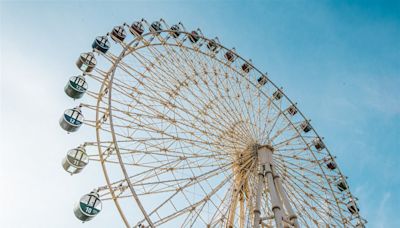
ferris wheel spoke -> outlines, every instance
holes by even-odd
[[[307,210],[302,206],[303,210],[301,210],[302,212],[308,216],[307,220],[309,221],[304,223],[308,224],[310,222],[315,223],[313,224],[318,225],[314,222],[316,222],[316,216],[323,220],[324,218],[316,211],[320,210],[318,209],[314,206],[307,202],[311,201],[308,199],[310,198],[306,199],[298,192],[296,192],[296,190],[289,188],[287,189],[292,190],[294,191],[289,191],[289,196],[291,193],[291,198],[297,198],[297,200],[299,203],[299,205],[306,205],[306,206],[310,207],[310,210]],[[312,200],[314,200],[313,198]]]
[[[297,130],[294,126],[298,125],[299,124],[295,122],[285,121],[282,127],[278,129],[276,129],[275,134],[270,137],[271,142],[272,141],[274,141],[278,138],[288,133],[288,132],[293,133],[295,134],[293,135],[298,135]],[[292,131],[294,132],[291,132]]]
[[[207,88],[211,88],[209,86],[209,83],[205,83],[207,82],[204,83]],[[183,56],[186,58],[192,58],[189,56],[190,57],[186,56]],[[204,82],[204,80],[201,76],[201,80],[203,80]],[[214,91],[210,89],[211,93],[212,92]],[[224,73],[227,75],[227,72]],[[196,68],[194,66],[191,67]],[[210,81],[212,81],[211,79]],[[243,113],[242,111],[241,113]]]
[[[210,89],[208,85],[208,84],[209,83],[205,84],[209,89],[210,92],[212,92],[214,91]],[[196,67],[192,65],[191,68],[196,70]],[[200,91],[202,91],[201,87],[198,86],[198,84],[196,85],[199,87]],[[227,119],[225,118],[218,118],[221,120]],[[175,64],[173,63],[177,61],[173,61],[172,63],[171,61],[171,64]],[[217,104],[216,108],[220,107],[218,105]],[[201,99],[199,99],[197,100],[201,102]],[[203,80],[205,79],[201,79],[205,82],[207,82]],[[213,96],[216,98],[217,98],[215,95]],[[226,113],[230,113],[232,112],[228,112]],[[187,57],[186,55],[185,57]],[[189,58],[191,58],[190,56]],[[198,69],[197,71],[199,71]]]
[[[160,174],[171,172],[171,170],[176,170],[179,163],[183,161],[180,159],[176,159],[174,160],[170,160],[165,163],[158,164],[158,166],[153,166],[143,167],[146,168],[145,170],[138,173],[129,177],[130,179],[135,180],[139,178],[139,177],[143,179],[144,178],[148,176],[154,176],[157,172]],[[118,183],[122,183],[126,181],[127,180],[123,179],[113,183],[114,184]]]
[[[267,131],[266,138],[268,138],[269,139],[272,132],[275,128],[276,124],[277,126],[278,121],[283,114],[282,111],[280,111],[269,121],[273,124],[271,124],[269,130]]]
[[[158,171],[164,166],[169,167],[166,165],[161,165],[163,166],[156,167],[131,177],[133,182],[138,188],[142,186],[143,191],[138,190],[138,195],[156,194],[166,192],[175,192],[177,185],[179,186],[181,182],[184,184],[182,190],[186,188],[190,187],[195,184],[204,181],[216,175],[220,175],[224,170],[228,170],[230,168],[229,165],[220,166],[212,170],[200,175],[200,176],[184,178],[174,179],[167,180],[155,179],[155,176],[161,175],[164,173],[170,172],[174,170],[178,170],[180,168],[167,168],[160,172]],[[121,180],[113,183],[120,187],[124,187],[122,184],[126,181],[125,180]],[[180,162],[179,161],[178,162],[174,162],[177,166]],[[156,187],[161,185],[163,187],[156,188]],[[153,172],[155,174],[148,175]],[[141,180],[139,178],[142,176]]]
[[[195,182],[197,181],[193,181],[193,176],[192,178],[180,179],[175,180],[173,179],[166,181],[159,181],[161,182],[156,181],[147,183],[148,182],[141,184],[135,184],[139,187],[143,187],[144,189],[138,193],[139,196],[148,194],[155,195],[161,193],[171,192],[175,192],[177,188],[175,187],[178,185],[185,184],[189,182],[194,182],[189,185],[186,185],[186,188],[192,187],[194,185],[199,184]],[[206,180],[199,180],[200,182]],[[209,178],[211,177],[206,177]]]
[[[288,152],[290,152],[290,154],[286,153],[278,153],[278,151],[274,154],[279,160],[284,161],[288,160],[289,161],[296,161],[300,163],[301,162],[306,162],[305,164],[315,165],[315,161],[305,157],[305,156],[301,154],[305,152],[302,150],[293,150]],[[296,152],[298,153],[295,153]]]
[[[239,203],[239,216],[240,223],[243,223],[243,219],[244,209],[243,200],[245,199],[244,195],[246,192],[246,182],[251,178],[250,176],[253,172],[255,164],[254,160],[249,159],[248,161],[243,164],[238,164],[237,163],[238,167],[236,167],[235,176],[235,183],[232,190],[231,203],[228,213],[228,225],[229,227],[233,226],[235,219],[236,216],[237,218],[237,204]]]
[[[307,160],[302,159],[304,160],[298,159],[297,156],[294,160],[298,162],[302,162],[303,163],[295,164],[293,161],[292,163],[293,159],[288,159],[284,161],[286,162],[279,162],[277,159],[278,165],[280,165],[283,167],[289,168],[293,167],[293,172],[298,173],[298,170],[309,173],[311,175],[320,177],[324,176],[318,172],[319,165],[318,162],[309,162],[305,163],[303,162]],[[336,176],[325,175],[325,177],[333,178]]]
[[[169,221],[175,217],[176,216],[180,215],[185,214],[207,202],[211,197],[215,194],[227,183],[228,183],[231,178],[231,176],[229,176],[227,177],[209,193],[204,197],[200,200],[193,203],[179,210],[178,210],[171,214],[159,220],[155,221],[155,225],[161,225]]]
[[[272,109],[273,109],[271,105],[272,101],[268,99],[266,107],[265,105],[263,106],[261,111],[265,111],[267,113],[263,115],[262,118],[260,117],[262,120],[259,126],[260,126],[260,138],[262,139],[261,142],[263,144],[267,144],[268,142],[267,134],[270,121],[269,116]]]
[[[317,215],[322,219],[324,219],[323,216],[318,213],[318,211],[324,211],[326,215],[327,211],[326,210],[317,200],[326,199],[318,193],[313,189],[321,189],[321,187],[317,184],[312,188],[304,184],[304,180],[305,176],[301,179],[291,174],[292,172],[286,174],[285,180],[286,180],[288,184],[290,182],[291,184],[289,185],[285,183],[284,182],[285,188],[286,189],[288,185],[294,191],[289,194],[294,194],[294,192],[302,199],[302,201],[306,203],[306,205],[312,206],[311,210],[312,209],[316,215]],[[321,209],[316,209],[316,207],[309,204],[308,202],[313,202],[316,206],[320,208]],[[307,183],[312,183],[316,183],[308,179]],[[304,190],[307,189],[314,193],[309,193]],[[327,188],[322,188],[322,191],[327,191]],[[300,192],[302,192],[304,196],[299,195]],[[292,188],[294,188],[295,185],[297,188],[297,190]],[[308,198],[310,200],[306,200],[304,197]],[[302,186],[298,185],[302,182]],[[299,182],[295,182],[292,180],[295,180]],[[328,203],[334,203],[332,201]]]
[[[197,54],[199,63],[205,62],[207,65],[207,63],[213,66],[211,68],[215,69],[218,65],[217,64],[221,65],[221,62],[211,61],[213,62],[204,60],[205,55],[199,54],[201,55],[198,55]],[[209,78],[208,79],[210,80],[206,81],[204,80],[207,79],[208,78],[203,77],[200,79],[204,81],[204,83],[211,93],[212,92],[215,90],[221,91],[219,89],[214,87],[214,89],[212,88],[210,88],[210,83],[207,82],[215,82]],[[233,79],[238,78],[237,73],[237,72],[232,71],[228,73],[227,71],[224,71],[220,73],[223,75],[225,75],[229,77],[224,77],[229,80],[230,76],[229,76],[230,74],[232,78]],[[193,59],[194,57],[194,56],[191,52],[190,54],[192,55],[188,56],[184,56],[184,58],[187,57]],[[230,91],[234,91],[234,86],[233,88],[231,83],[230,85]],[[214,83],[215,86],[218,86],[218,84]],[[234,77],[231,75],[235,75],[237,77]],[[205,66],[204,69],[207,69]],[[208,73],[207,76],[209,77]],[[229,98],[229,95],[228,96]],[[237,109],[236,110],[237,112]]]
[[[290,178],[295,178],[299,181],[304,180],[302,181],[308,184],[314,184],[313,188],[319,188],[321,187],[317,182],[310,178],[315,177],[322,177],[317,173],[316,173],[310,169],[306,168],[302,168],[305,166],[298,165],[287,161],[285,161],[285,165],[284,165],[279,162],[276,163],[276,166],[280,168],[280,169],[284,171],[282,174],[286,176],[291,174]],[[322,187],[322,190],[326,191],[327,189],[328,188]],[[304,172],[308,173],[309,176],[305,176]],[[302,174],[298,171],[296,170],[299,170],[304,173]],[[286,172],[287,168],[290,172]],[[300,176],[302,178],[297,177],[296,175]],[[286,165],[290,163],[291,166]],[[312,167],[310,168],[314,168],[316,167]]]
[[[95,72],[85,74],[85,76],[86,76],[91,78],[101,85],[103,83],[104,79],[105,78],[107,77],[107,73],[104,72],[97,69],[96,68]],[[92,91],[95,93],[97,92]]]
[[[251,116],[248,110],[244,108],[242,102],[246,103],[246,102],[243,97],[243,93],[242,90],[239,85],[235,85],[235,87],[232,81],[234,81],[238,84],[237,78],[231,78],[235,80],[226,80],[227,82],[226,84],[230,90],[238,92],[237,93],[234,97],[234,101],[232,98],[230,101],[231,104],[238,104],[235,106],[236,112],[237,112],[241,114],[242,118],[241,118],[246,125],[246,131],[253,134],[254,136],[254,132],[255,131],[251,130],[255,128],[251,125],[255,124],[251,122]],[[226,70],[226,71],[222,72],[222,73],[226,75],[231,75],[227,72],[227,69],[223,69]]]
[[[293,203],[296,210],[296,214],[300,215],[299,216],[300,221],[302,222],[304,226],[309,227],[309,223],[311,221],[307,221],[308,218],[310,218],[312,217],[304,207],[303,205],[304,205],[303,201],[301,201],[297,195],[291,194],[291,192],[286,191],[288,198],[292,200],[290,201]],[[303,215],[308,216],[306,219]],[[290,190],[289,188],[288,190]]]
[[[240,95],[238,91],[238,93],[237,98],[242,100],[242,102],[237,102],[244,105],[241,107],[242,111],[242,112],[246,113],[243,115],[247,116],[246,119],[247,121],[248,119],[248,126],[253,136],[253,137],[258,138],[257,135],[256,131],[255,133],[255,128],[251,126],[255,126],[255,122],[253,118],[253,113],[252,115],[249,109],[248,104],[251,101],[246,101],[245,96],[245,95],[242,88],[239,83],[238,88],[239,86]]]
[[[235,99],[228,93],[232,90],[227,86],[229,86],[226,82],[229,78],[225,78],[224,82],[222,79],[225,77],[218,77],[217,81],[213,84],[215,88],[218,84],[216,83],[218,83],[222,84],[223,88],[219,89],[219,88],[215,89],[218,91],[218,95],[214,94],[215,97],[219,96],[224,98],[227,102],[220,102],[220,105],[216,106],[222,108],[221,112],[231,116],[234,114],[238,115],[237,117],[233,117],[233,122],[232,120],[230,124],[235,123],[240,123],[236,131],[239,134],[241,134],[248,136],[249,129],[245,126],[243,124],[247,123],[244,119],[243,114],[239,111],[235,105],[234,105],[232,100]],[[207,85],[207,87],[212,93],[213,89],[209,86],[211,85]]]
[[[212,215],[209,223],[212,224],[216,224],[212,227],[215,227],[219,222],[223,221],[223,218],[226,217],[226,214],[224,210],[224,207],[228,207],[230,202],[229,199],[229,198],[231,195],[231,189],[228,189],[225,193],[222,199],[220,199],[220,202],[222,202],[218,205],[216,205],[217,210],[215,210],[215,211]]]
[[[308,147],[303,145],[300,147],[293,147],[291,144],[290,147],[284,147],[274,150],[281,156],[285,157],[287,154],[288,156],[292,154],[296,155],[297,154],[302,153],[308,150]]]
[[[292,132],[296,135],[289,135],[289,138],[283,138],[282,141],[276,142],[275,141],[273,145],[275,149],[276,147],[276,150],[279,150],[287,148],[300,147],[304,146],[305,143],[304,143],[302,138],[301,135],[296,132]],[[306,144],[306,145],[308,149],[310,145]]]
[[[318,166],[314,164],[311,165],[306,163],[298,164],[296,164],[287,160],[286,160],[284,164],[280,164],[282,163],[278,161],[276,162],[278,167],[282,166],[283,169],[288,169],[290,170],[290,174],[297,174],[305,178],[305,181],[313,181],[310,179],[308,179],[308,176],[304,175],[305,172],[307,175],[311,175],[309,177],[316,177],[323,176],[318,173],[312,170],[313,169],[318,168]],[[299,170],[304,173],[302,174],[300,174],[300,172],[296,170]]]
[[[162,129],[154,128],[152,127],[147,124],[148,125],[141,125],[137,127],[141,129],[144,128],[148,129],[146,130],[148,131],[156,133],[161,133],[161,132],[165,135],[169,136],[170,139],[182,140],[184,141],[193,142],[202,143],[202,141],[193,140],[181,138],[177,138],[174,136],[169,134],[164,131],[160,130]],[[131,126],[117,125],[115,126],[123,127],[127,127],[133,129],[135,129],[135,127]],[[217,145],[221,145],[219,144],[212,143],[208,142],[205,142],[206,145],[214,144]],[[196,135],[194,134],[190,134],[191,136],[196,137]],[[126,119],[120,118],[116,118],[119,119],[124,120]],[[216,137],[218,136],[213,136]],[[213,141],[215,141],[214,139]]]
[[[185,140],[180,140],[200,148],[201,149],[211,150],[209,148],[205,147],[199,147],[199,143],[203,143],[200,141],[187,140],[183,139]],[[141,139],[135,140],[137,139],[132,139],[131,137],[127,137],[123,135],[119,134],[116,135],[120,136],[136,141],[149,144],[149,141],[155,141],[153,140],[145,140]],[[153,146],[157,148],[158,149],[162,150],[165,148],[161,148],[157,146],[158,144],[159,143],[151,145],[153,148]],[[206,142],[203,144],[206,146],[212,145],[212,143]],[[220,154],[222,153],[219,151],[214,151],[215,153]],[[167,140],[170,138],[165,138],[165,137],[161,140]],[[171,139],[175,138],[176,137],[172,137]],[[117,124],[116,126],[118,126]]]
[[[336,224],[340,226],[340,220],[337,219],[332,219],[332,213],[325,210],[325,211],[322,212],[326,213],[329,217],[330,218],[324,217],[326,218],[322,218],[322,216],[318,214],[317,216],[323,219],[320,219],[321,222],[321,220],[325,221],[326,224],[330,224],[333,226],[336,226],[333,224],[331,224],[333,220],[335,220]],[[311,222],[315,224],[313,225],[318,225],[317,221],[313,215],[302,206],[302,211],[308,215],[309,219],[308,218],[309,222]],[[305,203],[305,205],[311,207],[311,210],[315,212],[318,211],[322,211],[311,205],[307,203]],[[305,201],[304,197],[303,197],[299,195],[300,200],[302,200],[300,203],[298,200],[299,204],[300,205],[304,205],[304,202],[308,202],[309,201]],[[293,195],[292,196],[293,198]],[[329,220],[331,221],[328,221]]]

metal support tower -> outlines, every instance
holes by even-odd
[[[277,228],[284,228],[284,221],[288,222],[295,227],[299,227],[296,216],[293,211],[288,198],[283,188],[282,184],[278,175],[274,171],[274,167],[272,155],[273,153],[273,148],[268,145],[264,145],[260,146],[257,146],[256,152],[257,154],[259,164],[258,175],[258,183],[256,195],[256,205],[254,211],[254,228],[259,228],[261,221],[261,205],[262,201],[261,197],[263,189],[267,185],[269,192],[271,200],[272,208],[271,208],[274,214],[275,223]],[[285,212],[284,209],[286,209],[290,221],[286,220]]]

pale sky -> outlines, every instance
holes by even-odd
[[[151,21],[163,18],[171,24],[182,21],[188,29],[201,28],[204,34],[211,38],[218,36],[226,47],[234,47],[242,57],[251,58],[258,68],[269,73],[272,81],[283,87],[290,98],[298,103],[300,109],[312,122],[319,134],[325,137],[325,141],[332,154],[337,156],[338,164],[348,179],[353,194],[359,198],[360,213],[369,221],[367,227],[400,227],[400,177],[399,172],[400,154],[400,3],[395,1],[330,1],[145,1],[108,2],[100,1],[0,1],[1,88],[0,137],[1,142],[0,175],[1,180],[0,227],[122,227],[122,223],[112,202],[104,203],[102,212],[92,221],[82,224],[74,217],[72,210],[75,203],[84,193],[105,182],[99,164],[92,164],[81,174],[72,177],[65,173],[60,164],[67,150],[94,136],[93,129],[86,128],[78,133],[68,135],[58,126],[58,120],[64,110],[77,104],[65,96],[63,88],[69,77],[77,73],[74,63],[80,53],[87,50],[96,36],[107,33],[113,26],[145,18]]]

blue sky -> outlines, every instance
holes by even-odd
[[[163,18],[171,24],[182,20],[187,28],[200,28],[207,37],[218,37],[226,47],[235,47],[239,54],[246,58],[251,58],[258,68],[268,72],[272,80],[284,89],[290,98],[298,103],[300,109],[312,122],[320,135],[324,136],[328,148],[337,157],[340,168],[347,175],[352,191],[358,198],[362,215],[369,221],[368,227],[400,227],[398,212],[400,208],[400,177],[398,169],[400,159],[400,3],[395,1],[174,1],[107,2],[100,1],[0,1],[1,86],[0,165],[1,188],[0,227],[98,227],[123,226],[112,203],[104,204],[104,212],[91,222],[80,226],[71,212],[74,203],[81,194],[91,189],[94,185],[103,183],[99,168],[92,167],[83,174],[72,178],[66,175],[59,164],[67,149],[82,141],[82,134],[67,135],[59,129],[57,121],[63,110],[75,104],[64,96],[63,87],[68,77],[77,73],[74,63],[79,53],[88,50],[94,37],[109,31],[113,26],[143,18],[151,21]]]

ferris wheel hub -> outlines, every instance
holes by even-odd
[[[257,145],[257,150],[265,149],[269,151],[274,152],[274,147],[273,149],[272,145],[268,144],[262,145],[258,145],[257,143],[256,147]]]

